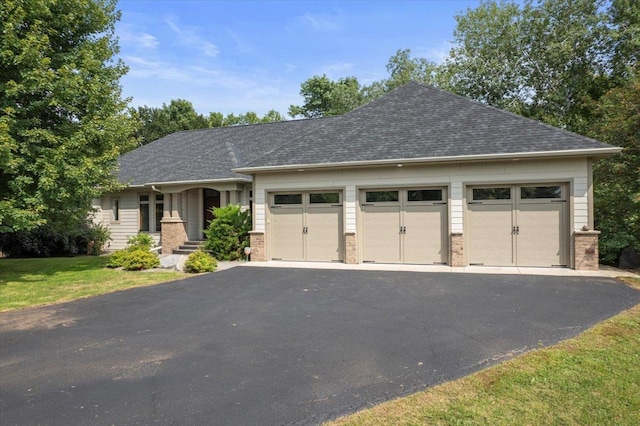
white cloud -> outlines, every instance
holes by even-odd
[[[449,41],[443,41],[439,46],[425,47],[419,47],[411,50],[414,56],[423,57],[438,64],[444,62],[449,55],[449,53],[452,47],[452,43]]]
[[[345,62],[336,62],[327,64],[320,67],[314,74],[321,75],[325,74],[328,77],[332,79],[340,78],[349,76],[348,73],[354,69],[354,64]]]
[[[207,56],[214,57],[219,54],[219,50],[217,46],[198,34],[199,33],[199,29],[195,27],[191,27],[187,26],[183,27],[179,26],[174,20],[166,17],[165,22],[177,37],[179,43],[194,49],[199,50]]]
[[[146,79],[154,77],[171,81],[188,81],[190,77],[182,68],[166,62],[152,61],[140,57],[132,56],[124,56],[123,59],[130,69],[128,75],[133,77],[144,78]]]
[[[341,25],[340,20],[341,22],[340,16],[322,15],[316,14],[306,13],[300,18],[304,21],[309,24],[314,31],[327,32],[331,32],[340,29]]]
[[[288,63],[284,63],[285,73],[290,73],[294,71],[298,68],[298,66]]]
[[[130,25],[121,25],[118,29],[117,34],[122,47],[130,47],[136,49],[155,49],[159,44],[158,39],[150,33],[135,31]]]

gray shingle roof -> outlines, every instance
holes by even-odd
[[[411,82],[363,106],[324,124],[310,133],[300,137],[247,163],[248,167],[325,164],[351,162],[486,155],[612,148],[609,145],[529,119],[456,95],[415,82]]]
[[[600,149],[612,149],[609,145],[418,83],[412,82],[342,116],[243,126],[217,128],[174,133],[128,153],[120,158],[119,180],[136,186],[151,183],[252,178],[235,170],[250,173],[252,168],[260,168],[401,160],[422,159]]]
[[[245,166],[248,162],[300,135],[306,134],[332,118],[298,120],[243,126],[216,128],[177,132],[124,154],[119,160],[119,181],[133,185],[141,185],[151,183],[230,179],[252,179],[248,176],[233,172],[232,169]]]

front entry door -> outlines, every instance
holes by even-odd
[[[203,189],[203,229],[207,229],[211,220],[213,220],[214,216],[211,210],[213,207],[218,208],[220,207],[220,192],[216,190],[212,189]]]

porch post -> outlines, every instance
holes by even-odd
[[[161,236],[162,254],[170,254],[188,239],[186,229],[186,221],[182,219],[181,215],[182,205],[182,193],[176,193],[165,194],[166,199],[163,214],[163,218],[161,222]],[[170,217],[168,210],[170,204]]]

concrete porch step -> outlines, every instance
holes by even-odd
[[[197,241],[193,240],[195,241],[186,241],[181,245],[179,245],[178,249],[173,249],[172,254],[188,255],[199,249],[204,242],[205,241]]]
[[[187,246],[199,246],[205,243],[205,241],[203,240],[191,240],[190,241],[186,241],[182,244],[184,245]]]

